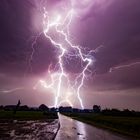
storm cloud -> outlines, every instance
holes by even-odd
[[[107,99],[103,104],[104,106],[112,104],[112,106],[118,106],[122,103],[122,107],[126,107],[129,102],[131,104],[130,98],[133,94],[132,108],[139,106],[138,100],[136,105],[134,105],[134,100],[137,100],[140,96],[137,91],[139,91],[140,85],[139,75],[140,71],[140,0],[95,0],[93,3],[91,0],[90,6],[78,5],[76,3],[72,3],[77,7],[77,11],[80,16],[77,16],[70,26],[73,44],[81,45],[83,49],[88,48],[95,51],[92,56],[95,60],[91,69],[91,70],[96,71],[96,75],[92,76],[87,85],[89,89],[86,94],[82,95],[88,100],[85,101],[87,107],[91,106],[94,103],[102,103],[102,98]],[[38,37],[34,49],[33,59],[31,60],[32,72],[29,68],[29,60],[33,50],[32,46],[37,36],[42,30],[42,15],[39,4],[43,4],[47,7],[45,0],[40,1],[34,0],[1,0],[0,3],[0,71],[0,89],[20,87],[20,80],[22,86],[25,86],[29,88],[25,83],[30,80],[30,86],[33,86],[35,76],[38,77],[45,72],[50,64],[57,64],[57,57],[56,59],[57,50],[52,45],[49,40],[47,40],[43,34]],[[70,2],[63,0],[58,1],[56,0],[48,0],[49,7],[48,5],[49,10],[53,12],[53,8],[57,8],[63,13],[63,8],[59,9],[64,2],[69,7]],[[70,73],[77,73],[80,64],[79,61],[75,60],[69,62],[66,66]],[[5,103],[9,100],[9,96],[1,94],[1,102]],[[106,102],[111,99],[116,101],[114,105],[113,102],[109,104]],[[27,92],[33,93],[32,89],[24,89]],[[27,75],[29,77],[24,82],[23,76]],[[17,91],[12,100],[15,101],[14,97],[19,96]],[[22,98],[25,91],[20,91]],[[111,96],[106,97],[106,93]],[[99,96],[102,94],[101,99]],[[37,103],[33,102],[32,105]],[[41,96],[43,100],[42,94]]]

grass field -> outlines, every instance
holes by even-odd
[[[13,112],[14,111],[6,111],[2,110],[4,111],[0,111],[0,120],[14,119],[23,120],[32,120],[47,119],[56,119],[57,117],[56,113],[46,113],[44,114],[43,112],[39,111],[17,111],[15,115]]]
[[[95,126],[100,127],[114,131],[124,134],[140,138],[140,118],[138,117],[125,117],[111,116],[107,116],[99,114],[89,113],[64,113],[64,115],[66,115],[78,120],[88,123]]]

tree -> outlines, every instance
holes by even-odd
[[[42,104],[39,106],[39,110],[44,111],[49,111],[49,109],[46,105]]]
[[[94,105],[93,108],[93,112],[98,113],[102,112],[101,111],[101,107],[97,105]]]
[[[4,108],[1,104],[0,109],[1,110],[5,109]]]

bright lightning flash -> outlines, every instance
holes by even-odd
[[[42,80],[42,79],[38,81],[34,88],[35,89],[40,85],[44,87],[44,88],[51,89],[55,92],[55,101],[54,106],[57,107],[62,103],[66,102],[72,106],[74,106],[69,98],[69,97],[72,93],[76,93],[80,104],[82,109],[84,109],[84,107],[82,99],[80,95],[81,90],[84,84],[84,81],[87,75],[87,72],[89,72],[89,67],[92,63],[93,61],[90,55],[89,51],[88,54],[83,53],[83,52],[80,46],[74,45],[73,44],[70,40],[69,38],[70,32],[69,27],[73,18],[75,13],[74,9],[69,9],[65,17],[61,17],[61,15],[60,14],[56,15],[52,21],[52,17],[51,20],[49,14],[45,7],[44,6],[43,19],[43,32],[45,36],[52,44],[55,47],[59,50],[59,53],[57,57],[58,58],[58,62],[57,64],[59,67],[59,69],[57,73],[52,73],[49,66],[48,73],[49,74],[51,79],[51,83],[49,85],[46,80]],[[79,57],[82,63],[82,72],[78,73],[74,81],[74,84],[71,84],[71,81],[69,76],[65,70],[65,66],[64,62],[67,56],[68,57],[72,57],[70,56]],[[59,98],[62,97],[62,90],[64,86],[64,78],[67,82],[67,90],[65,91],[69,91],[71,92],[66,92],[64,99],[63,99],[59,101]],[[52,29],[55,31],[56,35],[63,37],[64,38],[60,41],[58,41],[53,37],[52,37],[50,33]],[[69,51],[70,49],[75,51],[77,53],[71,54]]]

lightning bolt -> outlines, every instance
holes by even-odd
[[[109,72],[111,72],[118,69],[129,67],[140,64],[139,60],[138,62],[133,62],[129,64],[125,64],[123,65],[117,66],[110,68]]]
[[[85,79],[87,75],[87,72],[90,72],[89,67],[92,63],[93,61],[89,54],[90,54],[90,52],[86,54],[84,53],[83,52],[81,47],[77,45],[73,45],[69,38],[70,34],[70,27],[73,17],[73,16],[75,13],[74,9],[69,9],[65,17],[66,18],[61,17],[61,15],[57,15],[55,19],[53,20],[50,19],[49,14],[45,7],[42,8],[44,9],[43,16],[43,33],[47,39],[51,42],[53,46],[57,48],[59,51],[58,57],[58,61],[57,65],[59,66],[59,69],[56,75],[52,74],[49,66],[48,73],[51,78],[51,83],[49,84],[44,80],[40,79],[34,87],[35,90],[37,88],[39,84],[45,88],[50,89],[56,89],[55,97],[55,101],[54,106],[57,107],[62,103],[66,102],[72,106],[74,106],[73,105],[69,98],[70,98],[71,92],[68,92],[64,100],[59,101],[59,97],[61,97],[61,92],[64,85],[62,84],[64,83],[63,79],[66,79],[67,81],[67,90],[70,91],[76,92],[77,96],[78,99],[82,109],[84,109],[84,107],[82,99],[80,95],[81,90],[84,84]],[[73,83],[75,84],[71,84],[69,76],[65,70],[65,64],[64,62],[65,60],[71,57],[76,57],[80,58],[82,65],[82,72],[77,75]],[[54,37],[52,37],[50,33],[51,31],[52,28],[56,33],[57,35],[62,37],[63,38],[62,42],[57,41]],[[30,58],[30,63],[33,57],[34,49],[33,47],[36,42],[37,38],[35,38],[35,40],[32,45],[33,51]],[[70,53],[69,49],[73,49],[76,53]],[[65,46],[64,44],[63,42],[65,42]],[[57,86],[57,90],[56,88]]]
[[[29,67],[29,71],[32,72],[32,66],[33,56],[35,52],[35,46],[39,37],[40,37],[42,33],[39,33],[39,34],[33,37],[33,40],[31,46],[32,51],[31,52],[28,63]]]
[[[0,92],[5,93],[11,93],[19,90],[23,90],[25,88],[21,87],[18,87],[20,88],[16,88],[7,90],[0,90]]]

